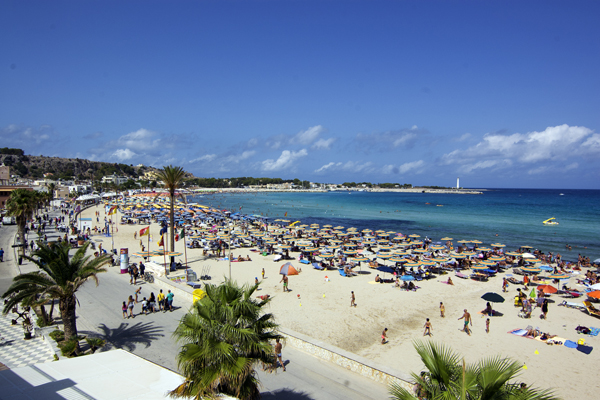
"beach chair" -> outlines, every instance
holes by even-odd
[[[589,314],[593,316],[598,317],[600,318],[600,310],[596,309],[592,304],[590,301],[584,301],[583,303],[585,306]]]
[[[348,276],[344,271],[343,269],[338,269],[339,272],[341,276],[345,277],[349,277]]]
[[[320,270],[324,270],[324,268],[323,267],[318,264],[320,263],[312,263],[312,264],[314,268],[315,269]]]

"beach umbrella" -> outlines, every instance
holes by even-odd
[[[536,274],[541,272],[541,268],[535,267],[523,267],[522,266],[521,271],[528,273],[531,273]]]
[[[432,250],[444,250],[445,248],[445,246],[439,245],[434,245],[429,248]]]
[[[389,259],[389,260],[393,262],[400,263],[404,263],[408,262],[408,260],[404,258],[396,256],[394,256]]]
[[[419,262],[409,262],[404,265],[404,266],[408,268],[415,268],[420,266],[422,264]]]
[[[589,297],[597,299],[600,299],[600,290],[595,290],[597,291],[588,292],[587,295]]]
[[[500,256],[491,256],[493,257],[489,257],[488,260],[491,261],[497,262],[504,261],[505,259],[504,257]]]
[[[418,249],[414,249],[413,252],[416,253],[423,254],[429,252],[429,250],[420,248],[416,248]]]
[[[487,266],[483,265],[475,265],[471,267],[471,269],[476,270],[486,270],[487,268]]]
[[[411,281],[415,279],[412,275],[402,275],[400,278],[401,280],[406,281]]]
[[[520,256],[521,254],[517,252],[508,252],[504,254],[506,254],[506,255],[514,257]]]
[[[570,275],[562,273],[557,273],[559,274],[552,274],[548,275],[548,278],[551,279],[569,279],[570,277]]]
[[[540,285],[535,288],[539,291],[543,291],[543,293],[550,294],[557,293],[558,289],[550,285]]]
[[[501,248],[505,247],[505,245],[500,243],[492,243],[491,246],[497,248]]]
[[[378,246],[380,250],[391,250],[395,247],[392,246],[386,245],[381,245],[379,246]]]
[[[503,303],[505,300],[501,295],[493,292],[486,292],[481,298],[486,301],[490,302],[499,303]]]
[[[344,253],[344,254],[348,255],[352,255],[357,254],[357,251],[356,250],[352,250],[348,249],[349,250],[345,250]]]
[[[293,266],[290,262],[288,262],[281,266],[279,275],[280,274],[285,275],[298,275],[298,272]]]
[[[357,256],[352,258],[352,261],[357,262],[362,262],[369,261],[369,258],[368,258],[364,256],[359,255]]]
[[[481,260],[479,264],[486,266],[493,266],[497,264],[498,263],[490,260]]]
[[[345,228],[342,226],[337,226],[333,228],[336,230],[340,230]]]
[[[408,236],[411,238],[420,238],[421,236],[417,234],[412,234]]]
[[[143,257],[149,257],[161,255],[163,254],[156,251],[147,251],[145,252],[136,252],[132,254],[132,256]]]
[[[171,257],[180,256],[184,254],[180,252],[172,252],[168,251],[166,252],[158,251],[159,255],[163,255],[169,257]]]
[[[539,268],[545,271],[553,271],[553,268],[551,266],[547,265],[540,265]]]
[[[323,253],[318,256],[324,259],[329,259],[334,258],[334,255],[330,253]]]
[[[450,237],[445,237],[440,239],[443,241],[451,241],[454,239]]]
[[[491,251],[491,248],[485,247],[480,247],[476,249],[483,252],[485,252]]]
[[[448,261],[446,258],[440,257],[434,257],[436,258],[432,258],[431,261],[437,263],[444,263]]]

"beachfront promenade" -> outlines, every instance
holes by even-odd
[[[175,310],[171,312],[146,315],[138,315],[133,319],[123,320],[120,305],[130,295],[134,295],[134,286],[129,284],[129,276],[120,274],[120,267],[108,267],[108,272],[99,275],[100,284],[97,288],[93,282],[87,282],[77,295],[80,305],[77,309],[77,317],[78,329],[81,334],[101,337],[107,341],[107,345],[100,351],[108,351],[114,349],[124,349],[155,363],[172,370],[177,371],[175,356],[179,348],[172,337],[172,333],[181,317],[186,313],[190,303],[176,295],[174,301]],[[285,346],[283,352],[283,357],[287,364],[285,373],[279,369],[277,373],[269,374],[259,371],[259,377],[263,385],[262,390],[263,398],[268,400],[281,399],[303,400],[358,399],[381,399],[387,397],[387,390],[385,386],[340,367],[321,360],[296,349],[291,346]],[[16,226],[0,228],[0,243],[5,250],[11,249],[5,253],[5,262],[0,263],[0,290],[4,293],[19,270],[16,264],[10,245],[16,232]],[[160,286],[143,282],[135,288],[142,287],[141,298],[153,292],[158,294]],[[25,260],[19,269],[23,272],[33,271],[35,266]],[[0,363],[8,353],[8,347],[4,346],[0,348]],[[50,241],[57,235],[53,228],[47,230]],[[110,250],[110,238],[103,237],[104,245]],[[30,358],[28,365],[39,361],[39,356]],[[137,315],[141,310],[141,304],[136,304],[134,311]],[[42,343],[40,349],[45,350],[46,344],[39,339],[36,343]],[[115,247],[118,248],[119,242],[115,240]],[[59,215],[51,212],[51,216]],[[45,360],[51,362],[51,357]]]

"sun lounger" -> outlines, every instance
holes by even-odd
[[[588,301],[584,301],[583,303],[585,306],[589,314],[593,316],[598,317],[600,318],[600,310],[596,309],[592,304],[592,303]]]
[[[456,271],[455,276],[462,279],[468,279],[468,276],[462,273],[458,272],[457,273]]]
[[[314,263],[312,264],[315,269],[320,270],[324,270],[324,268],[323,267],[318,264],[320,263]]]
[[[561,303],[557,305],[562,306],[564,306],[569,308],[582,309],[586,309],[585,305],[579,303],[564,301]]]

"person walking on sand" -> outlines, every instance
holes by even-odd
[[[352,307],[356,307],[355,299],[355,295],[353,291],[351,291],[351,302],[350,306]]]
[[[387,343],[387,333],[388,329],[386,326],[383,331],[381,336],[382,338],[381,344],[383,345]]]
[[[486,333],[490,334],[489,333],[490,323],[490,318],[487,318],[486,323]]]
[[[279,338],[276,338],[276,343],[274,349],[274,351],[276,356],[275,369],[279,368],[278,367],[277,363],[278,363],[282,366],[284,373],[286,370],[285,365],[282,359],[282,345],[280,342]]]
[[[472,325],[470,313],[468,313],[467,309],[464,309],[464,313],[463,316],[458,319],[459,320],[464,319],[464,326],[462,330],[460,331],[468,333],[469,337],[471,334],[469,327],[469,325],[470,323],[472,327]]]
[[[503,281],[502,288],[503,292],[506,292],[509,285],[507,280],[506,277],[503,277]]]
[[[283,275],[282,280],[281,279],[280,283],[283,282],[283,290],[284,292],[288,292],[289,291],[288,286],[288,279],[287,275]]]
[[[266,269],[262,268],[262,278],[264,281],[265,277],[265,270]]]
[[[443,318],[445,318],[445,307],[443,303],[444,302],[440,302],[440,307],[439,305],[440,311],[440,316]]]
[[[426,322],[424,326],[425,330],[423,336],[429,335],[431,338],[432,334],[432,326],[429,318],[426,318]]]
[[[542,307],[542,317],[543,319],[547,319],[548,307],[548,300],[546,299],[544,299],[543,303],[541,309]]]

